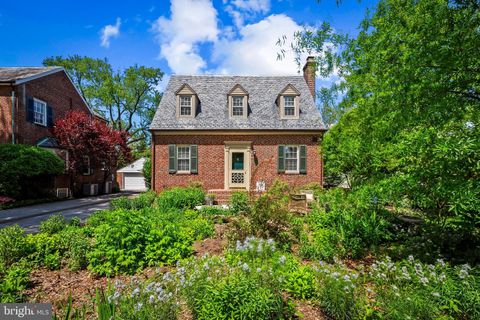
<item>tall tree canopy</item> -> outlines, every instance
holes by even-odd
[[[148,140],[148,126],[152,119],[161,97],[157,87],[164,74],[160,69],[135,65],[116,72],[106,59],[97,59],[73,55],[65,58],[60,56],[47,58],[42,63],[47,66],[60,66],[64,67],[87,102],[98,112],[107,119],[115,129],[128,132],[130,136],[129,144],[136,143],[142,145]]]
[[[480,199],[480,3],[473,0],[381,0],[375,11],[362,22],[359,35],[354,39],[337,43],[338,36],[328,27],[298,33],[293,47],[300,53],[306,51],[318,53],[318,66],[337,70],[343,78],[342,83],[334,88],[341,98],[335,108],[345,112],[339,121],[325,136],[323,147],[327,174],[343,174],[349,176],[353,188],[368,185],[377,187],[378,196],[390,201],[402,199],[434,216],[441,217],[455,215],[479,223]],[[340,54],[329,54],[324,50],[333,46]]]

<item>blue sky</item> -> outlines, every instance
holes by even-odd
[[[275,41],[283,34],[289,36],[303,25],[317,25],[324,21],[330,22],[335,29],[354,35],[367,7],[372,8],[377,1],[371,0],[346,0],[338,7],[334,0],[323,0],[319,3],[315,0],[210,0],[113,1],[93,0],[73,1],[24,1],[2,1],[0,8],[0,33],[2,37],[0,44],[0,66],[39,66],[44,58],[50,56],[76,54],[108,59],[115,68],[124,68],[136,63],[141,65],[159,67],[167,74],[193,74],[210,73],[233,74],[296,74],[297,68],[290,54],[283,62],[276,61]]]

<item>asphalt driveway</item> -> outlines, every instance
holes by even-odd
[[[40,204],[24,207],[5,210],[0,210],[0,228],[1,228],[11,225],[17,224],[26,229],[27,232],[36,232],[41,221],[46,220],[51,214],[60,213],[69,220],[74,217],[78,217],[83,221],[89,216],[96,211],[108,209],[111,200],[120,196],[133,196],[136,194],[129,192],[123,192],[121,193],[113,194],[69,200]]]

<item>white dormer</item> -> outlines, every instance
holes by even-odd
[[[288,84],[280,93],[277,99],[277,102],[280,109],[280,119],[298,119],[299,117],[300,92],[292,85]]]
[[[197,95],[193,89],[187,84],[184,84],[175,92],[176,96],[176,114],[177,118],[195,118],[198,103],[198,99]]]
[[[247,119],[248,113],[248,93],[241,85],[237,84],[232,88],[228,94],[228,105],[229,117],[232,119]]]

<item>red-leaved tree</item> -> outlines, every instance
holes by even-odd
[[[105,123],[81,111],[69,111],[65,117],[56,121],[54,127],[54,134],[60,146],[66,149],[69,153],[67,165],[67,169],[71,175],[72,179],[72,185],[83,164],[84,156],[89,156],[91,161],[103,166],[104,176],[104,183],[117,168],[120,162],[126,162],[131,160],[131,156],[130,149],[127,145],[128,134],[124,131],[116,130],[109,126]]]

